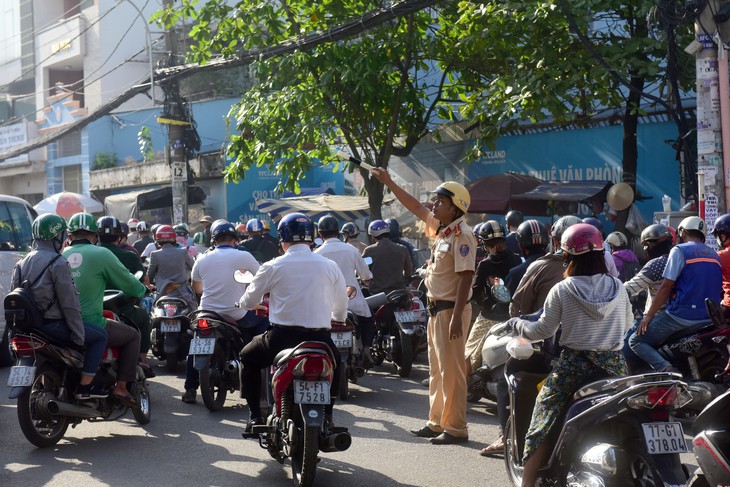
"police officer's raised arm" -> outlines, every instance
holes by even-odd
[[[376,179],[385,185],[408,210],[421,220],[426,221],[430,212],[427,207],[420,203],[417,199],[395,183],[390,176],[386,169],[380,168],[373,168],[370,172]]]

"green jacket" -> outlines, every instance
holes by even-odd
[[[63,251],[64,256],[68,260],[72,276],[79,294],[83,321],[102,328],[106,327],[106,320],[103,315],[103,302],[104,290],[108,287],[120,290],[129,296],[140,298],[145,294],[145,286],[139,281],[127,270],[110,250],[93,245],[87,240],[77,240]]]
[[[129,271],[129,272],[133,274],[139,271],[145,273],[145,269],[137,255],[133,252],[125,250],[114,244],[108,244],[100,243],[99,246],[110,250]]]

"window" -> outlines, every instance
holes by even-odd
[[[82,153],[81,146],[81,131],[76,131],[68,134],[57,141],[57,158],[79,155]]]
[[[19,251],[26,252],[31,250],[32,238],[30,217],[26,208],[23,204],[12,202],[0,202],[0,252],[5,251]]]
[[[81,165],[72,165],[63,167],[63,189],[70,192],[81,193]]]

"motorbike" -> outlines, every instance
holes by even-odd
[[[671,413],[681,408],[692,400],[691,393],[679,374],[659,372],[623,377],[595,377],[576,392],[563,419],[545,440],[550,442],[551,447],[547,462],[539,472],[539,485],[597,486],[655,485],[683,485],[688,479],[686,467],[681,464],[679,454],[687,451],[682,424],[671,420]],[[505,429],[505,466],[512,485],[520,486],[522,482],[524,441],[538,392],[551,369],[550,360],[551,354],[538,350],[522,360],[510,358],[505,366],[505,376],[507,380],[510,399],[509,417]],[[507,333],[502,325],[495,325],[497,334]]]
[[[34,445],[41,448],[55,445],[62,439],[70,425],[74,427],[84,421],[112,421],[122,417],[131,409],[134,418],[140,425],[148,424],[151,419],[151,399],[144,370],[137,364],[135,381],[128,384],[128,390],[139,404],[139,408],[128,408],[112,395],[106,398],[85,400],[75,399],[74,392],[79,383],[83,360],[83,355],[74,343],[59,343],[36,329],[29,332],[12,332],[11,343],[16,355],[16,361],[9,374],[10,399],[17,399],[17,408],[19,423],[24,436]],[[111,389],[116,384],[118,349],[108,347],[95,378],[95,382]],[[106,307],[111,302],[122,299],[123,292],[106,290],[104,299]],[[124,321],[109,310],[103,312],[108,319]]]
[[[267,449],[272,458],[282,463],[287,458],[291,458],[293,476],[297,484],[301,487],[311,486],[315,477],[318,453],[344,451],[348,449],[352,440],[347,428],[337,427],[329,427],[324,424],[324,408],[330,401],[330,389],[334,372],[335,359],[326,343],[308,340],[291,349],[283,350],[275,357],[271,385],[274,401],[272,412],[268,417],[265,425],[254,425],[251,433],[244,434],[244,438],[256,438],[262,448]]]
[[[715,398],[727,390],[730,381],[728,377],[722,373],[728,361],[730,346],[730,326],[726,323],[718,304],[707,298],[705,303],[711,319],[711,323],[688,328],[673,334],[657,345],[657,350],[676,370],[680,372],[687,383],[693,399],[684,409],[686,414],[695,415],[699,413]]]
[[[358,378],[364,375],[365,370],[362,364],[361,353],[358,352],[358,340],[355,336],[356,324],[356,316],[349,310],[347,314],[347,319],[345,323],[333,323],[331,330],[331,337],[341,356],[341,367],[338,368],[337,373],[340,374],[340,383],[339,398],[342,400],[347,400],[349,393],[349,384],[348,380],[356,383]]]
[[[494,333],[500,329],[493,326],[487,333],[482,348],[482,367],[472,372],[471,376],[467,378],[468,383],[467,398],[468,402],[477,402],[483,397],[493,402],[497,402],[497,383],[504,374],[504,367],[509,357],[505,346],[513,338],[506,334],[500,334]],[[505,304],[510,302],[511,296],[507,287],[502,284],[495,284],[490,287],[490,293],[496,302]]]
[[[190,319],[188,315],[190,311],[188,304],[184,299],[170,296],[162,296],[154,301],[151,322],[152,326],[151,339],[152,345],[151,349],[155,357],[166,362],[165,369],[171,373],[176,373],[178,369],[178,363],[186,359],[190,344],[191,336],[188,332],[190,325]]]
[[[404,288],[385,293],[380,293],[367,297],[366,301],[373,312],[376,324],[376,332],[371,351],[375,365],[380,365],[386,360],[393,362],[400,377],[409,377],[415,356],[426,341],[427,311],[420,298],[423,292],[410,288]]]
[[[693,437],[694,454],[700,468],[694,474],[688,483],[686,487],[716,487],[722,485],[730,485],[730,430],[728,418],[730,418],[730,391],[727,391],[713,401],[698,415],[693,424]]]
[[[196,370],[200,371],[201,396],[206,407],[211,411],[217,411],[221,410],[225,402],[228,392],[234,392],[241,389],[240,378],[241,365],[239,359],[239,354],[244,345],[241,333],[236,323],[232,323],[217,313],[209,310],[197,310],[190,313],[191,328],[193,334],[188,353],[193,356],[193,364]]]

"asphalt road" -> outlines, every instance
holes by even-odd
[[[210,414],[198,396],[198,404],[188,405],[180,401],[184,375],[171,376],[156,365],[157,377],[151,380],[153,411],[152,421],[144,427],[137,425],[129,412],[122,420],[95,423],[83,422],[74,429],[69,428],[66,437],[53,448],[37,449],[24,438],[18,425],[15,402],[7,399],[9,389],[5,386],[9,369],[0,369],[0,486],[173,486],[281,486],[294,485],[289,462],[278,464],[253,440],[243,440],[240,435],[248,415],[244,400],[229,396],[223,411]],[[437,446],[411,435],[408,431],[422,426],[428,410],[427,390],[419,383],[428,373],[422,353],[409,379],[398,378],[388,363],[371,372],[350,388],[351,396],[347,402],[339,401],[335,410],[335,424],[350,427],[354,442],[347,452],[321,454],[315,486],[508,486],[502,458],[482,458],[477,452],[497,436],[495,408],[485,401],[469,407],[470,442],[462,445]]]

